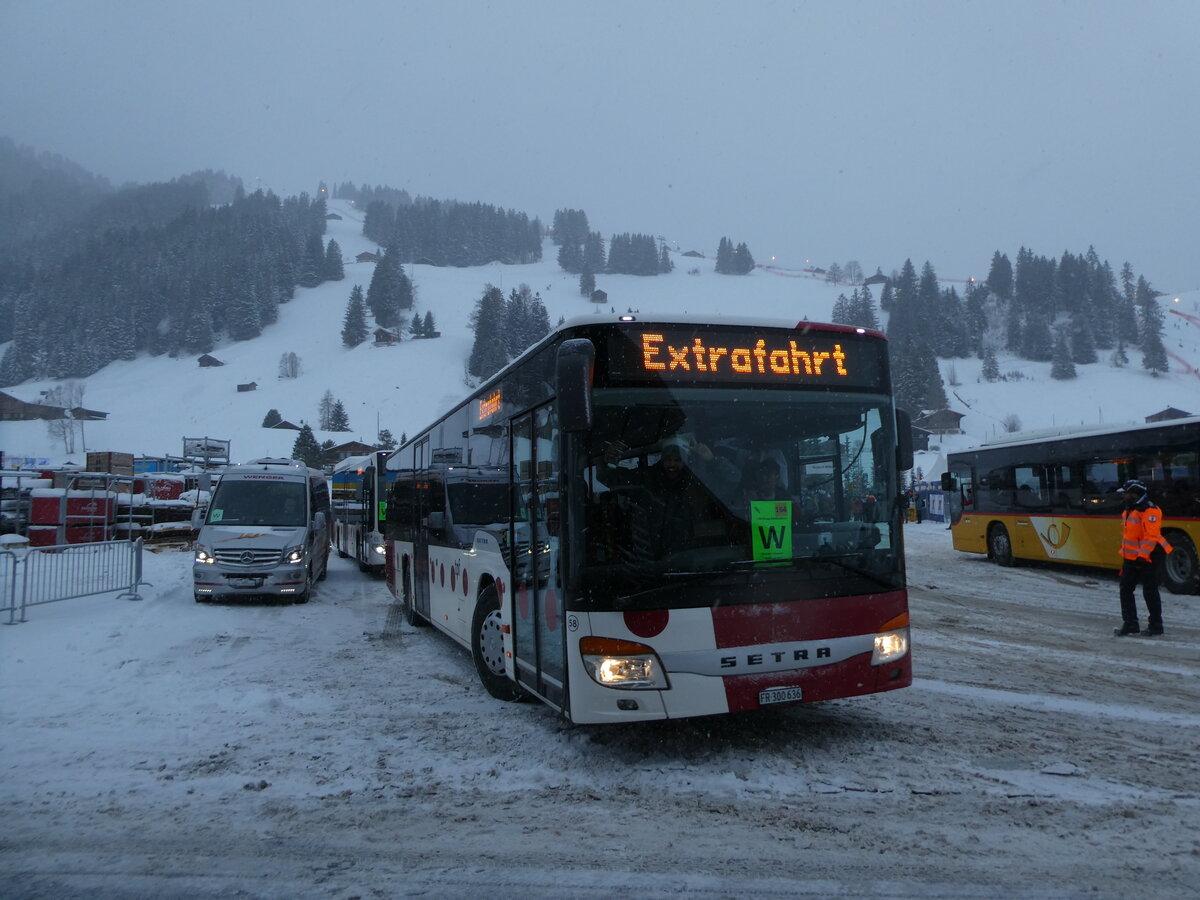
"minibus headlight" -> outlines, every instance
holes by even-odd
[[[372,546],[372,550],[379,555],[385,555],[386,551],[386,548],[384,544],[376,544]]]
[[[876,666],[893,662],[905,656],[909,649],[909,630],[907,626],[899,629],[877,633],[874,638],[874,646],[870,665]]]
[[[287,549],[283,553],[283,562],[289,564],[298,564],[304,562],[306,555],[306,548],[302,545],[298,545]]]
[[[660,660],[652,648],[636,642],[607,638],[585,637],[580,640],[580,649],[585,667],[590,677],[599,684],[608,687],[626,689],[668,689],[669,685]]]
[[[208,548],[200,544],[196,544],[194,550],[195,551],[194,562],[201,564],[212,564],[216,562],[215,557]]]

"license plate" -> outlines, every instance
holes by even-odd
[[[260,587],[263,579],[250,577],[230,577],[227,582],[233,587],[244,588],[256,588]]]
[[[802,700],[802,688],[798,687],[787,687],[765,690],[760,692],[758,696],[758,701],[760,706],[787,702],[793,702]]]

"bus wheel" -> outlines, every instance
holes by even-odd
[[[1010,537],[1004,525],[994,523],[988,530],[988,546],[989,554],[995,562],[1002,566],[1014,566],[1014,560]]]
[[[494,586],[490,585],[480,594],[474,614],[471,635],[472,656],[481,681],[490,695],[505,702],[519,700],[523,692],[516,683],[509,679],[506,673],[499,598]]]
[[[311,569],[306,569],[306,576],[304,588],[301,592],[292,596],[292,604],[306,604],[309,600],[313,581]]]
[[[415,610],[415,597],[407,559],[404,560],[403,568],[401,594],[401,599],[403,614],[406,621],[410,626],[417,627],[427,624],[425,619]]]
[[[1163,535],[1173,548],[1173,552],[1166,556],[1164,568],[1164,585],[1171,593],[1184,594],[1200,591],[1200,562],[1196,547],[1188,536],[1183,531],[1169,530]]]

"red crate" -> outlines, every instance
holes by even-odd
[[[114,518],[116,505],[114,496],[107,494],[98,494],[90,495],[82,493],[70,492],[67,499],[67,524],[84,524],[88,521],[99,522],[111,522]]]
[[[110,535],[105,524],[95,524],[93,525],[69,525],[65,528],[66,536],[66,543],[73,544],[79,544],[105,541],[110,539]]]
[[[181,478],[162,477],[153,475],[145,475],[134,480],[134,492],[143,494],[149,499],[170,500],[179,499],[184,489],[184,484]]]
[[[61,521],[62,509],[62,501],[65,491],[54,492],[54,489],[40,489],[33,492],[31,496],[30,521],[31,525],[56,525]]]
[[[36,547],[52,546],[58,544],[58,530],[57,526],[44,526],[32,525],[28,528],[27,535],[31,546]]]

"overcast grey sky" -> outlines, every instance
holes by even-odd
[[[1200,287],[1200,64],[1200,3],[1195,0],[1104,0],[808,2],[498,0],[494,2],[347,0],[106,0],[0,0],[0,132],[25,145],[62,154],[116,182],[165,180],[200,168],[220,169],[285,195],[314,190],[318,181],[385,184],[427,196],[486,202],[550,219],[559,207],[584,209],[595,231],[661,234],[687,248],[714,252],[721,236],[746,242],[759,262],[830,264],[855,259],[868,271],[931,260],[942,277],[983,277],[996,249],[1014,258],[1021,245],[1048,256],[1095,249],[1117,269],[1125,261],[1169,293]]]

